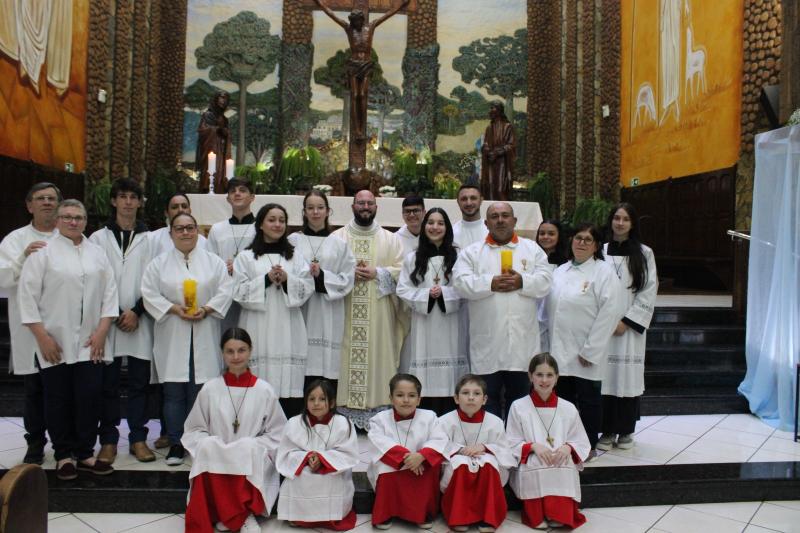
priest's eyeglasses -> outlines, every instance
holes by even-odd
[[[86,220],[86,217],[81,215],[71,216],[73,215],[59,215],[58,218],[63,221],[69,223],[80,223]]]
[[[188,224],[186,225],[177,225],[172,227],[172,231],[179,234],[182,233],[192,233],[198,230],[196,224]]]

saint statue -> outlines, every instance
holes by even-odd
[[[501,102],[495,101],[490,103],[489,117],[491,121],[485,132],[481,151],[482,155],[481,164],[481,191],[485,199],[506,201],[510,200],[513,181],[512,171],[514,166],[516,141],[513,127],[505,115],[504,106]]]
[[[230,158],[231,148],[229,125],[225,112],[228,108],[230,96],[226,91],[217,91],[212,98],[208,109],[202,114],[198,128],[198,136],[195,167],[200,174],[200,191],[205,193],[209,191],[208,153],[213,151],[216,155],[216,164],[214,182],[214,190],[218,193],[226,192],[227,179],[225,172],[226,159]]]
[[[346,69],[349,83],[351,104],[350,108],[351,142],[364,144],[367,139],[367,118],[369,77],[374,65],[371,58],[372,44],[375,28],[409,4],[410,0],[404,0],[373,22],[369,23],[363,10],[354,8],[348,17],[349,23],[336,16],[333,11],[320,0],[313,0],[330,18],[344,29],[348,37],[351,55],[347,62]]]

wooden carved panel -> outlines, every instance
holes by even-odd
[[[335,11],[351,11],[357,4],[361,5],[364,0],[324,0],[325,5]],[[399,0],[369,0],[369,10],[374,13],[385,12],[398,4]],[[411,0],[408,6],[400,10],[401,13],[411,12],[415,12],[417,8],[417,0]],[[317,4],[312,0],[300,0],[301,6],[311,9],[318,9]]]

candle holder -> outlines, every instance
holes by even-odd
[[[208,194],[214,194],[215,176],[216,172],[213,172],[209,171],[209,190]]]

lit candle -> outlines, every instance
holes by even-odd
[[[233,178],[234,176],[234,160],[232,159],[227,159],[226,161],[225,174],[228,179]]]
[[[213,152],[209,152],[208,157],[208,162],[207,171],[211,174],[215,174],[216,172],[216,161],[217,155]]]
[[[198,309],[197,304],[197,281],[194,279],[185,279],[183,283],[184,303],[185,307],[188,308],[188,314],[192,314],[196,313]]]
[[[501,269],[502,273],[508,273],[513,267],[513,250],[500,250],[501,260]]]

